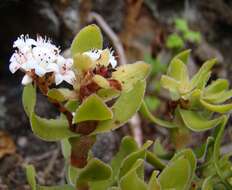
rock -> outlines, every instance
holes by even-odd
[[[117,133],[112,132],[108,132],[110,133],[100,134],[97,136],[97,140],[92,149],[94,156],[100,159],[105,162],[109,162],[117,151],[120,140],[120,139]]]

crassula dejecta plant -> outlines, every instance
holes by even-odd
[[[33,190],[76,190],[157,190],[189,190],[232,189],[230,154],[220,155],[220,145],[224,128],[228,119],[228,112],[232,109],[232,104],[225,103],[232,95],[227,80],[221,79],[209,83],[211,69],[217,60],[208,60],[190,80],[187,69],[187,64],[190,51],[185,51],[174,57],[170,64],[166,75],[161,76],[161,85],[170,92],[170,112],[171,116],[169,120],[164,120],[154,116],[150,113],[143,99],[145,93],[146,79],[150,71],[150,66],[141,61],[131,64],[119,66],[113,50],[108,48],[103,48],[103,41],[100,29],[95,25],[89,25],[81,30],[75,37],[71,46],[71,58],[66,58],[61,55],[60,50],[48,39],[38,36],[37,39],[32,39],[27,36],[21,36],[14,43],[15,52],[10,59],[10,72],[15,73],[18,69],[25,74],[22,80],[24,86],[23,97],[23,105],[30,122],[33,133],[40,138],[46,141],[60,141],[66,163],[66,180],[67,184],[49,187],[36,184],[36,172],[32,165],[25,166],[28,182]],[[157,140],[151,149],[152,141],[148,141],[140,148],[132,137],[124,137],[122,141],[118,152],[108,164],[94,157],[90,152],[98,134],[114,130],[126,123],[138,110],[148,119],[159,126],[169,128],[177,148],[169,156],[165,156],[166,151]],[[48,119],[40,117],[35,111],[37,90],[43,94],[60,113],[60,117]],[[186,140],[178,139],[177,134],[189,135],[191,131],[198,132],[207,130],[215,128],[214,134],[207,139],[206,143],[193,149],[186,148],[187,144]],[[148,181],[144,181],[144,166],[145,162],[153,166],[154,170]],[[66,87],[60,86],[62,82],[66,83]]]

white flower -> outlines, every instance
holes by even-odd
[[[83,53],[83,54],[88,56],[93,60],[91,61],[96,61],[100,59],[101,57],[101,53],[102,55],[103,50],[94,49]],[[117,62],[114,55],[113,56],[114,52],[115,51],[112,51],[108,50],[110,51],[109,64],[111,64],[112,68],[115,68],[117,66]]]
[[[49,39],[43,38],[39,36],[38,35],[37,40],[32,39],[27,36],[22,35],[14,42],[13,47],[18,49],[13,54],[10,59],[10,63],[9,68],[12,73],[14,73],[18,70],[21,69],[26,73],[30,72],[29,73],[33,71],[37,76],[41,77],[45,75],[46,73],[50,72],[54,72],[57,68],[57,61],[58,57],[60,57],[59,53],[60,53],[59,49],[54,45],[53,45]],[[22,80],[22,84],[27,84],[33,81],[27,73]]]
[[[73,84],[75,80],[75,75],[73,71],[72,72],[71,68],[73,64],[73,60],[71,59],[65,59],[64,57],[60,56],[59,55],[57,62],[57,69],[55,71],[55,79],[56,85],[58,85],[62,82],[65,81],[70,84]]]

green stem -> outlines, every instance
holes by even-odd
[[[152,122],[160,126],[168,128],[177,128],[177,127],[174,123],[163,120],[158,118],[151,113],[148,108],[145,102],[143,101],[141,106],[140,111],[144,116]]]

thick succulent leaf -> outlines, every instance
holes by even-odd
[[[142,101],[145,91],[145,81],[138,81],[131,90],[127,92],[123,92],[117,100],[116,102],[113,106],[111,110],[113,111],[113,119],[99,122],[99,123],[96,129],[93,133],[94,134],[105,132],[116,129],[128,121],[137,111],[141,105]]]
[[[152,122],[160,126],[168,128],[175,128],[179,127],[177,126],[172,122],[169,122],[158,118],[152,115],[153,114],[149,111],[147,106],[145,102],[143,100],[140,110],[140,112],[147,118]]]
[[[71,100],[67,101],[67,103],[65,105],[66,108],[71,112],[75,112],[78,106],[79,106],[79,102],[75,100],[76,101],[72,100]]]
[[[159,171],[155,171],[157,170],[153,171],[151,178],[150,178],[148,186],[148,190],[161,190],[161,187],[159,182],[157,178],[157,177],[159,173]]]
[[[113,159],[112,158],[111,164],[113,172],[114,179],[115,181],[119,173],[119,167],[122,163],[125,158],[132,153],[138,151],[138,146],[134,139],[132,137],[126,136],[128,137],[124,137],[121,143],[119,151]]]
[[[215,140],[213,154],[213,163],[216,169],[216,171],[218,175],[225,185],[226,185],[227,189],[232,189],[232,186],[227,180],[223,174],[223,170],[221,169],[219,161],[220,161],[220,147],[223,136],[224,129],[226,124],[228,120],[228,119],[225,115],[224,117],[219,127],[220,128],[217,128],[215,135]]]
[[[77,185],[79,182],[79,184],[85,182],[96,181],[105,180],[110,178],[112,173],[112,168],[111,170],[110,166],[95,158],[94,158],[90,160],[89,159],[87,166],[80,171],[77,181]]]
[[[128,136],[127,136],[122,139],[119,150],[115,157],[113,158],[111,162],[112,174],[111,179],[110,179],[103,181],[94,182],[90,184],[91,190],[104,190],[106,189],[113,184],[116,184],[118,178],[120,167],[119,167],[124,159],[133,152],[137,151],[139,149],[137,144],[133,138]]]
[[[185,50],[176,55],[173,59],[179,59],[185,64],[189,63],[188,62],[188,61],[191,51],[190,49],[186,50]]]
[[[216,127],[221,121],[222,117],[219,117],[215,119],[209,120],[206,119],[208,118],[203,117],[202,114],[198,113],[194,111],[187,110],[181,109],[179,109],[179,111],[185,125],[190,129],[197,132],[203,131]]]
[[[119,174],[119,178],[122,178],[132,167],[134,165],[138,159],[142,159],[144,160],[146,156],[146,149],[150,146],[152,142],[151,141],[147,141],[143,146],[142,148],[135,152],[134,152],[129,155],[122,161]]]
[[[180,35],[179,35],[175,33],[171,34],[170,34],[167,39],[166,42],[166,47],[170,49],[182,49],[184,46],[184,42]]]
[[[186,158],[182,157],[179,158],[169,163],[167,167],[162,171],[158,178],[159,181],[161,186],[161,189],[167,189],[184,190],[188,190],[188,186],[191,178],[191,167],[190,163]]]
[[[177,59],[172,59],[172,60],[169,66],[167,71],[167,75],[176,80],[177,81],[182,81],[180,82],[188,81],[189,79],[189,77],[187,67],[181,60],[176,58]]]
[[[77,52],[74,56],[74,61],[73,68],[77,70],[78,71],[84,72],[89,70],[90,68],[94,67],[94,63],[89,56],[84,54],[78,53]]]
[[[117,90],[111,89],[101,89],[97,91],[97,95],[102,99],[105,101],[108,101],[113,99],[119,96],[120,94],[121,93]]]
[[[33,165],[26,165],[26,174],[27,180],[32,190],[36,190],[37,189],[36,186],[36,181],[35,176],[36,178],[36,173],[35,169]]]
[[[206,96],[201,97],[208,102],[216,104],[218,104],[222,103],[226,101],[232,97],[232,90],[227,90],[229,91],[225,91],[214,94],[209,96],[210,95]]]
[[[204,160],[206,157],[210,147],[213,146],[214,140],[214,138],[210,136],[210,137],[207,138],[206,142],[199,147],[197,147],[194,151],[198,159],[200,159]]]
[[[213,186],[213,177],[211,176],[207,177],[203,182],[202,186],[202,190],[213,190],[214,189]]]
[[[33,133],[40,138],[46,141],[57,141],[62,140],[62,139],[71,137],[78,136],[78,134],[71,132],[69,128],[68,129],[68,124],[66,120],[62,119],[48,119],[42,118],[38,116],[33,112],[32,112],[30,120],[31,125]]]
[[[145,79],[148,75],[150,71],[150,65],[145,63],[141,61],[137,61],[139,62],[132,64],[121,65],[123,66],[118,67],[116,71],[112,73],[112,78],[117,80],[121,82],[123,90],[125,90],[126,91],[131,89],[137,82]]]
[[[165,166],[165,162],[164,164],[163,161],[153,153],[149,151],[147,151],[146,154],[146,161],[150,164],[156,169],[162,170],[162,168],[163,170]]]
[[[201,67],[198,72],[194,75],[191,81],[191,85],[198,88],[202,87],[202,84],[204,84],[208,81],[209,77],[210,71],[215,64],[216,64],[217,60],[216,59],[213,59],[206,61]]]
[[[221,113],[225,113],[230,111],[231,109],[232,111],[232,103],[224,104],[212,104],[207,102],[202,99],[200,101],[203,106],[208,110],[214,112]]]
[[[162,87],[168,90],[172,93],[178,94],[178,90],[181,83],[179,82],[181,81],[174,80],[176,79],[170,77],[166,75],[162,75],[160,82]]]
[[[76,99],[75,94],[74,92],[66,88],[58,88],[60,89],[52,88],[54,89],[50,89],[48,92],[47,96],[50,98],[55,100],[59,102],[63,102],[70,99]]]
[[[112,119],[113,115],[112,111],[110,110],[101,98],[94,94],[84,100],[84,102],[80,105],[76,111],[74,118],[74,123],[82,122],[84,121],[95,120],[99,121]]]
[[[190,172],[190,176],[189,183],[187,189],[189,189],[191,184],[191,182],[194,176],[197,164],[197,160],[195,155],[191,149],[185,149],[181,151],[176,154],[175,155],[171,160],[171,162],[172,162],[178,159],[183,157],[184,158],[188,160],[189,162],[191,171]]]
[[[228,90],[229,86],[229,84],[227,80],[225,79],[218,79],[214,81],[204,89],[204,94],[206,97],[214,94],[219,93],[225,90]]]
[[[106,78],[105,78],[100,75],[95,75],[93,78],[93,80],[98,86],[102,88],[107,89],[111,88],[109,83]]]
[[[92,49],[102,49],[103,45],[103,38],[100,30],[98,26],[94,24],[87,26],[81,30],[79,32],[74,39],[71,46],[71,52],[73,56],[77,53],[82,53],[86,51],[88,51]]]
[[[120,181],[120,189],[123,190],[127,190],[131,189],[136,190],[147,190],[147,186],[143,180],[139,177],[138,170],[140,170],[140,168],[143,168],[144,162],[141,158],[134,163],[132,167],[125,176],[122,177]]]
[[[69,185],[61,185],[59,186],[49,186],[51,187],[47,186],[39,186],[38,185],[37,190],[75,190],[77,189],[73,186]]]
[[[74,136],[77,136],[77,134],[70,131],[67,121],[64,119],[48,119],[42,118],[38,116],[34,113],[34,109],[36,101],[36,92],[35,88],[31,85],[29,85],[24,88],[23,96],[23,100],[24,108],[26,111],[29,117],[32,130],[36,136],[46,141],[57,141],[66,138]]]
[[[25,111],[28,117],[30,117],[31,113],[34,112],[34,108],[36,103],[36,88],[33,87],[32,84],[28,84],[30,85],[25,86],[23,92],[23,96],[22,100],[24,108]]]
[[[64,139],[62,140],[61,141],[61,148],[62,154],[66,160],[69,159],[69,158],[71,154],[71,146],[68,140],[69,139]]]

